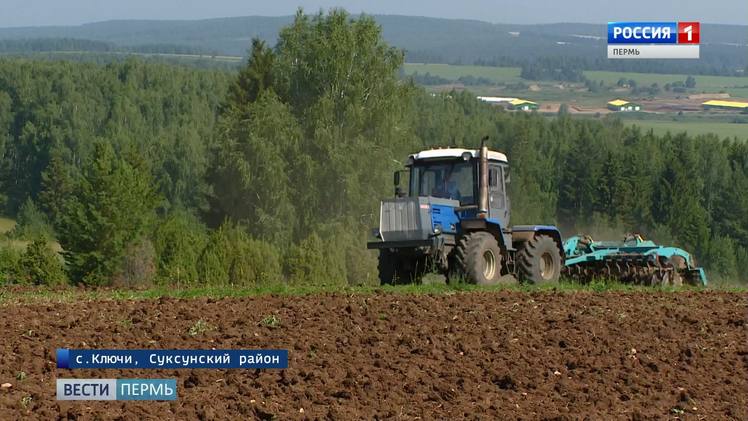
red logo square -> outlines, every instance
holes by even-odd
[[[700,22],[678,22],[678,44],[699,44],[700,40]]]

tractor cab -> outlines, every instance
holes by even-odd
[[[463,217],[477,217],[479,208],[479,150],[450,148],[426,150],[409,156],[406,166],[410,174],[407,197],[428,197],[456,201],[455,206]],[[509,181],[509,168],[506,156],[501,152],[488,151],[488,207],[485,216],[500,221],[503,227],[509,225],[509,201],[506,193]]]

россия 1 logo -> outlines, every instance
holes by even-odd
[[[699,59],[700,22],[608,22],[608,58],[633,58],[637,59],[662,58]]]
[[[700,22],[678,22],[678,44],[700,44]]]

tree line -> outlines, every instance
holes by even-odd
[[[748,191],[748,146],[735,140],[681,134],[661,136],[627,127],[614,118],[597,121],[506,112],[477,101],[469,92],[432,95],[399,76],[404,53],[383,42],[380,27],[369,17],[353,19],[341,11],[307,16],[299,11],[292,24],[282,29],[275,47],[253,40],[246,65],[237,74],[198,70],[134,60],[104,65],[12,59],[0,60],[0,206],[18,222],[0,249],[0,273],[4,282],[136,285],[157,283],[175,285],[344,284],[376,281],[376,254],[364,248],[371,228],[377,225],[379,199],[392,195],[391,175],[411,152],[433,146],[475,146],[487,134],[493,148],[507,152],[512,168],[512,223],[559,223],[565,234],[640,231],[658,240],[687,248],[711,271],[734,280],[748,276],[748,199],[741,192]],[[58,241],[63,259],[49,245]]]
[[[49,52],[80,52],[103,53],[109,52],[138,53],[183,54],[190,54],[217,55],[217,52],[191,46],[163,43],[153,43],[134,45],[122,46],[109,42],[85,39],[71,38],[25,38],[23,39],[0,39],[0,53],[4,54],[21,53],[19,54]]]
[[[607,58],[604,46],[586,51],[571,54],[559,55],[558,51],[545,51],[541,54],[537,54],[537,49],[530,55],[523,55],[520,51],[511,57],[505,56],[500,56],[492,58],[478,58],[472,61],[460,60],[449,60],[442,55],[428,56],[422,56],[414,54],[408,54],[408,60],[414,62],[461,64],[472,64],[484,66],[529,68],[532,72],[544,72],[543,67],[551,60],[557,62],[570,62],[563,71],[582,69],[590,71],[612,71],[642,73],[710,75],[745,77],[748,73],[748,67],[738,47],[712,45],[713,49],[704,52],[703,56],[698,60],[681,59],[661,60],[611,60]]]

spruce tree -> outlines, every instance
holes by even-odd
[[[157,198],[152,185],[150,174],[140,166],[133,165],[117,155],[110,144],[98,141],[95,146],[93,157],[77,180],[73,192],[63,201],[63,209],[56,228],[67,264],[70,278],[74,281],[94,285],[104,285],[110,283],[113,276],[120,270],[126,248],[145,234],[153,219]]]

